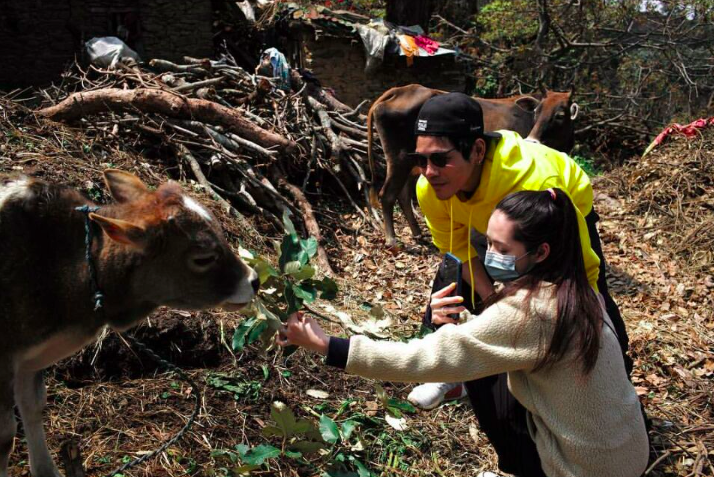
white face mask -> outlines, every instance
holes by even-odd
[[[508,282],[519,278],[522,274],[516,270],[516,262],[522,258],[533,252],[527,252],[519,257],[512,255],[505,255],[490,251],[487,251],[485,258],[484,265],[488,273],[494,280],[502,282]],[[524,274],[532,269],[532,265],[525,273]]]

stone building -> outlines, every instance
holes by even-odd
[[[467,78],[464,68],[456,56],[452,54],[426,57],[415,57],[412,65],[408,67],[406,57],[387,53],[382,64],[370,71],[365,71],[366,59],[366,52],[359,34],[349,28],[325,28],[315,23],[293,21],[290,25],[285,46],[288,58],[292,66],[311,70],[324,86],[332,88],[341,101],[354,107],[364,100],[374,100],[391,87],[417,83],[429,87],[451,91],[465,91]]]
[[[213,53],[211,0],[0,0],[0,56],[2,63],[0,70],[0,87],[9,87],[46,84],[58,80],[62,71],[76,57],[81,59],[84,54],[84,43],[93,37],[104,36],[120,36],[146,60],[156,57],[178,61],[183,55],[198,56],[209,56]]]

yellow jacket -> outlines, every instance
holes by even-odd
[[[451,229],[450,210],[453,209],[453,254],[463,261],[467,262],[469,242],[468,223],[480,233],[485,234],[489,218],[497,203],[511,193],[523,190],[545,190],[552,187],[557,187],[567,192],[576,208],[584,260],[589,282],[596,291],[599,271],[599,259],[591,247],[585,216],[592,210],[593,192],[589,177],[568,155],[542,145],[525,141],[516,132],[501,130],[502,139],[490,147],[484,162],[480,184],[472,197],[464,203],[455,196],[446,201],[439,200],[425,177],[421,176],[417,183],[417,197],[435,244],[442,253],[450,251]],[[473,246],[470,253],[472,258],[478,256]]]

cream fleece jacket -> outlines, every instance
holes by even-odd
[[[557,311],[553,285],[547,285],[532,297],[531,305],[533,312],[527,321],[521,308],[526,292],[522,290],[490,307],[481,314],[460,325],[446,325],[424,338],[405,343],[377,341],[361,336],[351,337],[346,372],[369,378],[401,382],[456,382],[472,380],[507,371],[509,389],[517,400],[527,409],[529,431],[536,444],[544,472],[550,477],[640,477],[646,468],[648,457],[648,441],[637,395],[626,375],[621,351],[609,319],[605,313],[608,324],[603,326],[599,355],[594,370],[583,376],[580,365],[567,356],[549,368],[533,372],[541,348],[545,348],[551,337]]]

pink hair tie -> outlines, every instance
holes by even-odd
[[[552,199],[555,200],[556,200],[556,193],[554,189],[552,188],[550,188],[546,191],[550,193]]]

